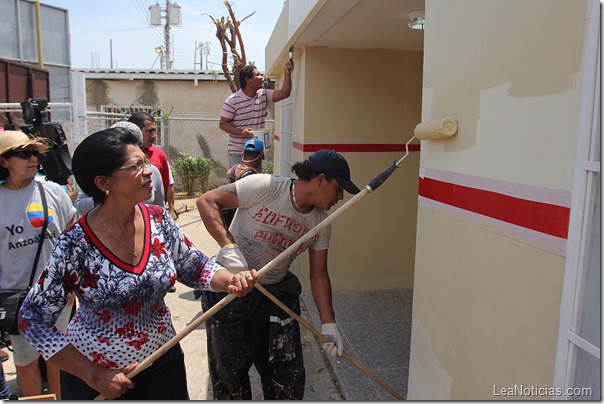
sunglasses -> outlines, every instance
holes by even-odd
[[[13,150],[5,153],[3,156],[7,158],[12,157],[17,157],[23,159],[29,159],[33,156],[38,157],[40,153],[38,150],[34,149],[35,150],[26,149],[24,150]]]

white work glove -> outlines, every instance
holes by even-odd
[[[336,323],[324,323],[321,327],[321,333],[331,341],[323,344],[322,349],[329,355],[333,357],[337,355],[341,358],[343,351],[343,342],[337,327]]]
[[[248,264],[243,254],[237,245],[238,244],[230,244],[221,248],[215,258],[215,262],[220,264],[231,272],[235,274],[241,271],[244,271],[248,269]]]

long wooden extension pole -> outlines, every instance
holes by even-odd
[[[384,170],[371,180],[361,191],[346,202],[339,208],[327,217],[268,263],[261,269],[258,272],[259,279],[267,273],[271,271],[274,267],[289,257],[333,221],[368,194],[376,189],[399,167],[401,162],[407,156],[408,152],[405,156]],[[219,311],[229,303],[236,298],[236,294],[229,294],[221,300],[173,337],[165,344],[144,360],[131,372],[126,375],[130,379],[145,369],[153,363],[181,340],[206,321],[212,315]],[[94,399],[102,401],[105,397],[101,394]]]
[[[134,370],[127,374],[127,377],[131,379],[153,363],[181,340],[209,319],[212,315],[216,313],[237,297],[235,294],[229,294],[222,299],[208,310],[173,337],[165,344],[139,364]],[[272,270],[275,266],[283,261],[293,254],[305,243],[309,241],[319,232],[353,205],[357,202],[369,192],[369,188],[365,188],[357,194],[338,209],[330,215],[273,259],[258,271],[258,277],[260,278]],[[104,396],[101,394],[94,399],[97,400],[105,400]]]

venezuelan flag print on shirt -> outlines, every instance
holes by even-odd
[[[32,203],[27,207],[26,211],[27,217],[32,226],[37,229],[42,228],[44,220],[44,211],[42,205],[38,203]],[[49,224],[53,222],[55,216],[55,212],[49,208],[48,211],[48,217],[49,215],[48,222]]]

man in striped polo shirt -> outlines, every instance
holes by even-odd
[[[286,64],[284,70],[284,81],[280,90],[263,89],[264,76],[253,66],[249,65],[241,70],[239,76],[240,90],[230,95],[224,102],[219,127],[229,135],[228,144],[228,167],[241,163],[243,148],[246,141],[253,138],[253,129],[264,128],[268,104],[280,101],[290,96],[292,86],[291,75],[294,68],[293,60],[289,60]]]

